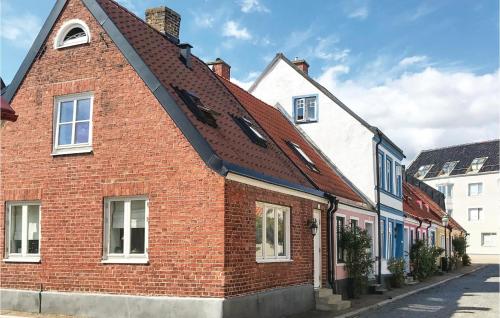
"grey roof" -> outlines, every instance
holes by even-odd
[[[292,62],[282,53],[277,53],[274,59],[268,64],[264,70],[255,81],[248,90],[251,93],[264,77],[280,59],[284,61],[294,69],[308,81],[319,90],[333,101],[339,106],[352,116],[358,121],[365,127],[370,130],[373,134],[377,135],[380,133],[381,137],[385,140],[405,157],[402,149],[400,148],[391,140],[378,128],[371,125],[353,111],[346,105],[341,101],[327,89],[312,78],[307,74],[303,72]]]
[[[458,145],[435,149],[422,151],[412,163],[407,170],[408,174],[414,175],[418,171],[419,167],[426,165],[433,165],[431,169],[427,174],[424,179],[437,177],[446,162],[454,161],[458,161],[455,167],[450,174],[451,176],[456,175],[461,175],[466,174],[473,160],[476,158],[488,157],[479,172],[479,173],[499,171],[499,155],[500,139],[481,142]]]

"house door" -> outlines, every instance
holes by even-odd
[[[318,225],[318,229],[317,233],[314,237],[314,288],[320,288],[321,286],[321,211],[317,210],[316,209],[313,213],[313,217],[315,218]]]
[[[409,254],[410,250],[409,239],[409,232],[408,228],[404,228],[404,255],[405,265],[405,269],[408,274],[409,271]]]

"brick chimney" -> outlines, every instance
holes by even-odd
[[[167,34],[179,40],[179,33],[180,27],[181,17],[178,13],[167,7],[163,6],[159,7],[146,9],[145,15],[147,23],[154,28],[163,34]]]
[[[291,62],[296,66],[304,73],[307,75],[308,74],[309,64],[303,59],[301,59],[295,58],[295,60]]]
[[[211,68],[213,72],[222,77],[225,79],[230,80],[230,70],[231,66],[221,59],[217,58],[214,62],[208,62],[207,65]]]

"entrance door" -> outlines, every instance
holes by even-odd
[[[317,223],[318,227],[317,233],[314,237],[314,288],[321,288],[321,211],[314,209],[313,216]]]

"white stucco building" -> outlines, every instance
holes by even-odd
[[[282,109],[291,119],[342,172],[374,205],[380,207],[382,274],[387,274],[386,259],[403,256],[403,227],[402,188],[403,174],[401,162],[404,158],[403,151],[377,128],[372,126],[356,114],[326,89],[308,75],[308,64],[303,60],[290,61],[279,52],[248,91],[271,105]],[[376,255],[380,255],[376,244]],[[381,175],[378,183],[377,174]]]
[[[468,252],[474,260],[490,259],[500,261],[500,193],[499,154],[500,140],[489,141],[422,151],[412,163],[408,169],[408,173],[411,174],[444,193],[447,212],[464,227],[468,234]]]

